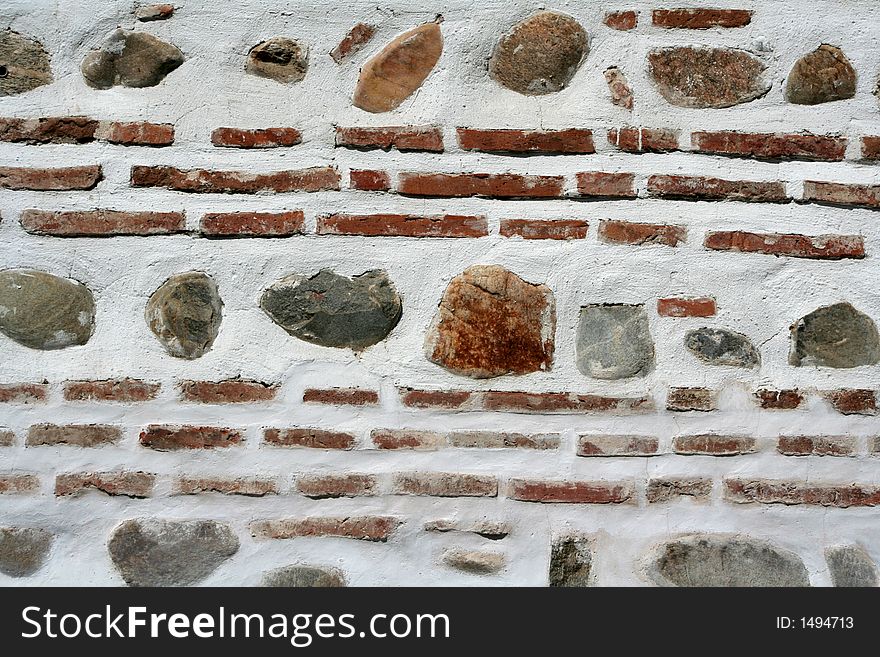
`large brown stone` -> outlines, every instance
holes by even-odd
[[[275,37],[254,46],[249,52],[245,69],[248,73],[272,79],[282,83],[300,82],[305,76],[308,65],[308,49],[303,47],[296,41],[285,37]]]
[[[7,29],[0,34],[0,96],[4,96],[22,93],[52,82],[53,78],[51,71],[49,55],[40,42],[27,38],[16,32]]]
[[[108,89],[116,85],[135,88],[157,86],[167,75],[181,65],[184,60],[183,53],[176,47],[157,38],[151,34],[118,29],[110,35],[101,48],[90,53],[84,58],[81,68],[86,83],[93,88]]]
[[[478,378],[488,378],[509,374],[523,374],[550,369],[553,360],[555,325],[555,301],[551,290],[543,285],[528,283],[515,274],[498,265],[477,265],[469,268],[451,281],[445,291],[425,342],[426,358],[456,374]]]
[[[796,104],[812,105],[855,97],[857,76],[853,67],[842,51],[834,46],[824,44],[815,50],[801,57],[794,65],[788,77],[784,96],[788,102]]]
[[[683,47],[671,47],[652,51],[649,55],[649,69],[659,92],[671,105],[693,108],[724,108],[751,101],[766,94],[771,85],[769,80],[763,75],[766,67],[762,62],[745,51],[725,48]]]
[[[145,318],[152,331],[172,356],[192,360],[200,357],[210,349],[218,333],[222,317],[222,303],[217,286],[212,278],[201,272],[188,272],[170,277],[151,296],[145,309]]]
[[[589,41],[587,33],[575,19],[564,14],[550,11],[542,11],[518,24],[498,42],[489,63],[490,75],[500,84],[523,95],[542,95],[560,91],[568,85],[585,59],[589,51]]]
[[[396,108],[422,85],[438,61],[443,47],[443,40],[439,24],[431,21],[396,37],[381,51],[366,62],[362,68],[352,101],[355,106],[372,113],[378,113],[390,111]]]

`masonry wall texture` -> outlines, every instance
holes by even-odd
[[[867,2],[742,0],[735,3],[564,0],[545,6],[521,0],[329,3],[191,0],[174,3],[4,0],[0,13],[0,585],[464,585],[595,586],[876,585],[880,550],[879,297],[880,210],[880,7]]]

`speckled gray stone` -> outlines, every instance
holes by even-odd
[[[740,333],[725,329],[704,327],[699,329],[688,331],[685,336],[685,347],[701,360],[712,365],[752,368],[760,366],[760,355],[747,336]]]
[[[53,81],[49,55],[41,43],[8,29],[0,33],[0,82],[0,96],[5,96],[17,94],[29,91]]]
[[[837,587],[878,587],[878,573],[875,564],[863,548],[855,545],[830,547],[825,550],[825,556],[831,576],[833,585]]]
[[[874,365],[880,362],[880,336],[873,320],[868,316],[855,309],[851,304],[845,302],[819,308],[805,316],[791,326],[792,348],[789,359],[790,364],[797,366],[812,365],[836,368],[850,368],[868,365]]]
[[[222,303],[217,286],[212,278],[201,272],[189,272],[172,276],[152,294],[146,306],[145,315],[146,322],[170,355],[190,360],[198,358],[209,351],[219,331],[222,317]]]
[[[263,587],[345,587],[346,583],[344,576],[338,571],[333,569],[304,566],[286,566],[269,571],[264,574],[260,584]]]
[[[579,371],[588,376],[599,379],[617,379],[644,376],[653,369],[655,360],[653,341],[650,334],[648,320],[643,305],[596,304],[581,308],[576,340],[576,361]]]
[[[38,571],[44,563],[49,553],[54,536],[48,531],[37,528],[9,527],[1,527],[0,532],[0,572],[11,577],[27,577]]]
[[[87,84],[95,89],[108,89],[116,85],[138,88],[155,86],[161,82],[167,74],[179,67],[184,61],[183,53],[176,47],[144,32],[130,32],[120,28],[113,32],[99,49],[91,52],[84,58],[81,68],[82,73]]]
[[[592,550],[588,539],[580,537],[568,536],[556,539],[552,544],[549,571],[549,586],[554,587],[586,587],[592,585]]]

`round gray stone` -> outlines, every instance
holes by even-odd
[[[704,327],[699,329],[688,331],[685,336],[685,347],[702,361],[713,365],[752,368],[760,366],[760,355],[747,336],[740,333],[725,329]]]
[[[301,566],[287,566],[265,572],[259,586],[266,587],[342,587],[346,586],[346,581],[343,575],[335,569]]]
[[[164,79],[166,75],[181,65],[184,60],[183,54],[178,48],[147,33],[118,29],[110,35],[101,48],[88,54],[84,59],[81,68],[86,83],[93,88],[108,89],[116,85],[135,88],[149,87],[157,85]]]
[[[49,553],[54,536],[48,531],[38,528],[4,527],[0,529],[0,572],[12,577],[27,577],[38,571],[44,563]]]
[[[868,554],[860,547],[855,545],[830,547],[825,550],[825,557],[831,574],[832,582],[835,587],[878,587],[878,574],[876,566]]]
[[[850,368],[877,364],[880,360],[880,336],[873,320],[868,316],[855,309],[851,304],[845,302],[819,308],[805,316],[791,326],[791,332],[793,344],[789,359],[790,364],[797,366],[812,365],[836,368]]]
[[[0,97],[22,93],[53,82],[49,55],[41,43],[35,39],[31,39],[8,29],[0,33]]]
[[[201,272],[188,272],[172,276],[152,294],[146,306],[145,315],[146,322],[170,355],[190,360],[198,358],[209,350],[217,336],[221,322],[223,304],[216,284],[211,277]]]
[[[655,359],[653,341],[650,334],[648,319],[643,306],[618,304],[594,304],[581,308],[576,338],[576,364],[581,373],[594,378],[609,380],[644,376],[653,369]]]
[[[272,79],[282,83],[300,82],[305,76],[308,66],[308,49],[300,45],[297,41],[284,37],[274,37],[255,46],[249,51],[245,69],[248,73]]]

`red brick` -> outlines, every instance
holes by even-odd
[[[493,449],[504,448],[547,449],[557,449],[560,443],[560,434],[536,434],[530,435],[490,431],[460,431],[448,434],[447,438],[451,447]]]
[[[575,219],[555,219],[551,220],[531,219],[502,219],[500,225],[500,234],[505,237],[512,237],[517,236],[526,239],[544,239],[563,240],[582,239],[586,237],[589,225],[588,221]]]
[[[297,447],[321,449],[335,449],[348,450],[353,448],[355,444],[355,436],[349,433],[312,428],[302,427],[285,429],[269,428],[264,430],[264,443],[269,445],[287,447]]]
[[[443,237],[449,238],[480,237],[488,234],[487,222],[484,216],[433,215],[427,216],[396,214],[378,214],[364,215],[334,214],[319,216],[317,220],[317,233],[321,235],[358,235],[362,236]]]
[[[718,231],[706,233],[704,244],[707,249],[803,258],[837,260],[847,258],[865,258],[864,238],[857,235],[825,235],[809,236],[794,234],[756,233],[741,231]]]
[[[101,165],[86,165],[82,166],[51,168],[0,167],[0,188],[14,190],[57,191],[92,190],[103,178]]]
[[[629,435],[581,435],[578,440],[577,455],[586,457],[593,456],[646,456],[658,454],[658,439],[652,437]]]
[[[717,311],[715,299],[710,297],[702,297],[688,298],[679,297],[675,298],[667,298],[659,299],[657,306],[658,315],[665,317],[673,317],[677,318],[686,317],[710,317],[715,316]]]
[[[861,141],[861,155],[864,160],[880,160],[880,136],[864,136]]]
[[[578,192],[580,196],[611,199],[618,198],[637,198],[637,193],[634,187],[635,174],[629,173],[581,172],[576,174]]]
[[[855,438],[843,436],[782,436],[778,438],[777,451],[782,454],[790,456],[853,456],[856,449]]]
[[[450,409],[460,409],[467,404],[471,397],[471,393],[467,391],[432,390],[416,390],[409,388],[400,388],[399,392],[403,405],[407,407],[416,408]]]
[[[212,404],[250,403],[274,400],[280,387],[276,384],[269,384],[259,381],[239,379],[235,378],[217,382],[205,381],[183,381],[178,384],[182,401]]]
[[[354,26],[333,50],[329,54],[338,65],[363,48],[363,46],[375,35],[376,27],[362,23],[359,23]]]
[[[16,118],[0,118],[0,141],[17,143],[38,144],[80,144],[94,141],[96,131],[98,127],[98,121],[82,116],[72,117],[52,117],[32,119]]]
[[[441,497],[496,497],[498,493],[498,483],[496,477],[451,473],[405,473],[395,476],[392,490],[394,494]]]
[[[86,211],[45,211],[34,209],[25,209],[20,216],[20,222],[25,231],[29,233],[62,237],[91,237],[167,235],[185,231],[186,225],[184,212],[123,211],[106,209]]]
[[[312,192],[339,189],[339,173],[332,167],[315,167],[307,169],[278,171],[266,173],[258,173],[250,171],[219,171],[199,169],[183,170],[168,166],[152,166],[134,165],[131,170],[131,187],[162,187],[177,191],[197,193],[249,193],[268,192],[275,193],[298,192]]]
[[[37,424],[29,428],[26,444],[28,447],[48,445],[63,445],[83,447],[92,447],[118,443],[122,436],[122,430],[116,426],[97,424],[72,424],[66,425],[44,424]]]
[[[304,391],[303,396],[303,402],[308,403],[319,403],[323,404],[356,406],[375,405],[379,403],[379,396],[377,391],[357,388],[343,388],[317,389],[309,388]]]
[[[631,153],[662,153],[679,150],[679,139],[678,132],[674,130],[628,127],[613,128],[608,131],[607,136],[609,143],[619,149]]]
[[[747,133],[727,131],[692,132],[691,139],[693,149],[700,153],[774,160],[844,161],[847,138],[828,136],[820,136],[811,134]]]
[[[614,482],[556,481],[511,479],[508,495],[510,499],[529,502],[551,503],[606,504],[611,503],[615,504],[630,501],[634,495],[633,487],[630,483]]]
[[[202,216],[200,228],[201,234],[208,237],[284,237],[304,233],[304,213],[300,210],[282,212],[245,212],[211,213]]]
[[[145,122],[102,122],[96,135],[101,139],[113,144],[129,146],[135,145],[161,147],[173,144],[175,136],[175,130],[173,124],[157,124]]]
[[[456,128],[459,144],[463,150],[494,153],[581,154],[594,154],[595,149],[591,130],[583,129],[543,130],[489,129]]]
[[[604,220],[600,222],[598,234],[601,241],[610,243],[636,245],[657,244],[674,247],[686,239],[687,229],[681,226],[661,224],[636,223],[624,221]]]
[[[637,23],[637,11],[621,11],[606,13],[603,20],[605,25],[613,29],[621,31],[627,31],[636,27]]]
[[[799,408],[805,397],[797,389],[783,390],[759,389],[754,394],[757,399],[759,404],[762,409],[774,409],[787,410]]]
[[[391,188],[391,181],[387,172],[375,170],[358,170],[352,169],[350,172],[350,188],[363,191],[389,191]]]
[[[296,479],[296,488],[298,492],[307,497],[315,499],[367,496],[377,495],[377,481],[374,476],[363,474],[343,474],[341,475],[327,475],[301,476]]]
[[[371,439],[376,448],[390,450],[406,449],[419,450],[432,450],[446,446],[446,440],[443,434],[434,432],[403,429],[404,430],[376,429],[371,432]]]
[[[674,437],[673,446],[675,453],[683,455],[697,455],[730,456],[756,452],[756,441],[754,437],[723,435],[704,434]]]
[[[444,148],[442,130],[434,126],[357,127],[344,127],[336,126],[335,146],[367,150],[380,149],[385,150],[443,152]]]
[[[523,413],[553,413],[557,412],[592,413],[608,412],[613,413],[644,412],[654,409],[651,401],[645,397],[612,397],[586,394],[566,393],[532,393],[512,391],[487,391],[483,394],[483,405],[484,410]]]
[[[55,485],[55,496],[78,496],[83,494],[89,489],[93,489],[111,496],[122,496],[134,498],[144,498],[151,497],[155,480],[155,475],[143,472],[89,472],[60,474],[56,476]]]
[[[240,444],[244,439],[241,433],[233,429],[209,426],[148,425],[140,434],[140,441],[141,445],[160,451],[168,451],[200,449],[225,448]]]
[[[843,508],[866,506],[875,506],[880,504],[880,487],[871,485],[849,484],[819,484],[795,481],[752,480],[739,478],[725,479],[725,499],[738,503],[751,503],[797,505],[801,504]]]
[[[652,19],[655,26],[666,28],[702,29],[714,27],[734,28],[748,25],[751,21],[752,11],[739,9],[694,9],[685,8],[681,9],[655,9],[652,14]]]
[[[173,494],[180,495],[191,495],[205,493],[218,493],[226,495],[238,495],[250,497],[260,497],[277,494],[278,490],[276,482],[272,479],[250,478],[236,478],[232,479],[219,477],[178,477],[173,484]]]
[[[542,176],[511,174],[462,173],[460,174],[403,172],[399,176],[398,192],[403,195],[433,197],[543,198],[556,198],[562,196],[564,180],[562,176]]]
[[[648,190],[650,195],[662,198],[687,200],[765,202],[786,202],[790,200],[787,196],[784,183],[778,181],[764,182],[742,181],[733,181],[700,176],[664,175],[651,175],[648,180]]]
[[[129,378],[122,379],[75,381],[69,381],[64,384],[64,400],[71,401],[129,402],[142,402],[155,399],[160,389],[160,384]]]
[[[646,492],[646,498],[649,503],[656,503],[665,502],[678,497],[690,497],[701,500],[707,499],[711,493],[713,485],[712,479],[696,477],[685,477],[681,478],[653,478],[648,481]]]
[[[848,207],[861,207],[875,209],[880,208],[880,184],[872,185],[848,184],[814,181],[805,181],[804,186],[803,201]]]
[[[0,446],[5,447],[9,447],[13,445],[15,441],[15,436],[14,432],[4,429],[0,429]]]
[[[0,403],[30,404],[34,403],[45,402],[49,388],[47,384],[37,384],[24,383],[20,384],[0,384]]]
[[[312,517],[306,518],[256,521],[249,524],[252,536],[259,539],[289,539],[299,537],[339,537],[379,542],[385,542],[402,522],[396,518],[383,516],[347,516],[345,517]]]
[[[875,393],[875,391],[870,389],[842,389],[825,392],[824,397],[829,401],[834,409],[843,414],[848,415],[854,414],[865,415],[876,415],[877,411]]]
[[[0,472],[0,494],[21,494],[38,492],[40,487],[40,482],[38,476],[34,474],[12,473],[4,473]]]
[[[666,405],[667,410],[679,412],[696,411],[706,412],[716,410],[717,394],[714,390],[700,387],[675,387],[669,389],[667,396]]]
[[[294,146],[302,142],[302,136],[299,130],[287,127],[273,127],[261,129],[243,129],[223,127],[214,130],[211,135],[211,142],[216,147],[248,149],[258,149]]]

